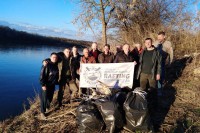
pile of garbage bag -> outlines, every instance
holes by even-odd
[[[104,124],[103,119],[95,104],[90,100],[86,101],[81,102],[77,109],[77,116],[78,132],[81,133],[90,133],[101,132],[101,131],[103,128]]]
[[[147,107],[146,92],[142,91],[141,88],[137,88],[133,91],[127,92],[120,91],[107,95],[95,96],[84,99],[78,107],[77,110],[77,116],[78,132],[81,133],[88,133],[101,132],[103,131],[111,133],[118,132],[123,128],[129,131],[146,131],[148,130],[149,122],[148,111]]]
[[[123,108],[125,112],[126,123],[125,128],[131,131],[139,130],[140,131],[147,131],[148,129],[149,118],[147,105],[146,94],[147,96],[146,92],[139,90],[139,88],[137,88],[137,89],[131,92],[129,92],[124,103]]]

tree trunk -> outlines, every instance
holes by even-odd
[[[107,44],[107,33],[106,32],[107,28],[107,24],[105,18],[105,11],[104,13],[105,10],[103,5],[104,5],[102,0],[100,0],[101,10],[101,15],[102,29],[102,41],[104,45]]]

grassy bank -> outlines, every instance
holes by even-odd
[[[199,88],[200,84],[199,80],[200,78],[200,54],[193,54],[184,57],[182,56],[177,58],[167,72],[167,82],[164,88],[164,95],[159,100],[159,108],[155,111],[156,113],[152,115],[154,123],[160,131],[158,132],[167,133],[171,132],[176,133],[188,132],[186,133],[200,132],[200,96],[199,98],[200,92]],[[39,97],[36,97],[34,101],[30,101],[30,109],[25,111],[21,115],[14,117],[16,118],[6,120],[0,123],[0,132],[55,132],[68,132],[73,133],[77,132],[76,115],[75,110],[79,103],[64,104],[63,108],[57,110],[53,105],[57,104],[56,103],[56,99],[57,93],[54,98],[51,109],[48,113],[48,116],[46,120],[40,120],[40,112]],[[122,133],[127,132],[123,130]],[[64,103],[65,101],[68,99],[64,99]]]

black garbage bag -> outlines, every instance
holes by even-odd
[[[92,133],[101,132],[102,128],[103,130],[104,125],[105,125],[102,117],[95,104],[90,100],[88,101],[84,101],[78,106],[76,111],[77,115],[76,120],[77,118],[78,129],[78,133]]]
[[[111,100],[114,102],[118,103],[119,105],[119,107],[121,107],[123,111],[123,105],[126,99],[127,93],[125,92],[117,92],[116,94],[111,96]]]
[[[142,89],[138,88],[137,88],[133,91],[128,93],[127,96],[126,100],[125,100],[123,108],[124,108],[126,121],[125,128],[131,131],[139,131],[137,130],[143,131],[147,131],[148,129],[149,118],[148,114],[148,110],[146,96],[146,92],[140,90]]]
[[[97,107],[101,114],[106,125],[106,131],[110,132],[108,133],[113,133],[118,130],[122,128],[124,124],[124,120],[122,114],[123,114],[122,109],[116,101],[112,101],[111,97],[106,97],[108,98],[100,98],[95,101],[95,103],[97,106]]]

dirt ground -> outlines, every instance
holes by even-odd
[[[159,97],[152,97],[152,109],[150,114],[154,128],[154,132],[167,133],[196,133],[200,132],[200,80],[199,82],[200,77],[198,74],[194,74],[194,69],[200,67],[200,54],[184,57],[180,57],[176,59],[173,63],[170,68],[167,69],[167,78],[165,86],[163,90],[163,95]],[[79,103],[65,104],[61,109],[57,109],[52,106],[51,110],[48,112],[48,116],[46,120],[40,120],[40,112],[39,99],[37,96],[34,101],[30,101],[31,106],[29,110],[24,111],[24,113],[12,119],[9,119],[0,123],[0,132],[8,132],[6,133],[15,132],[23,132],[30,133],[45,132],[52,133],[61,132],[77,133],[76,115],[75,110]],[[152,96],[156,94],[156,92],[152,92]],[[127,131],[123,130],[120,132],[126,133]],[[55,98],[53,104],[55,104]]]

